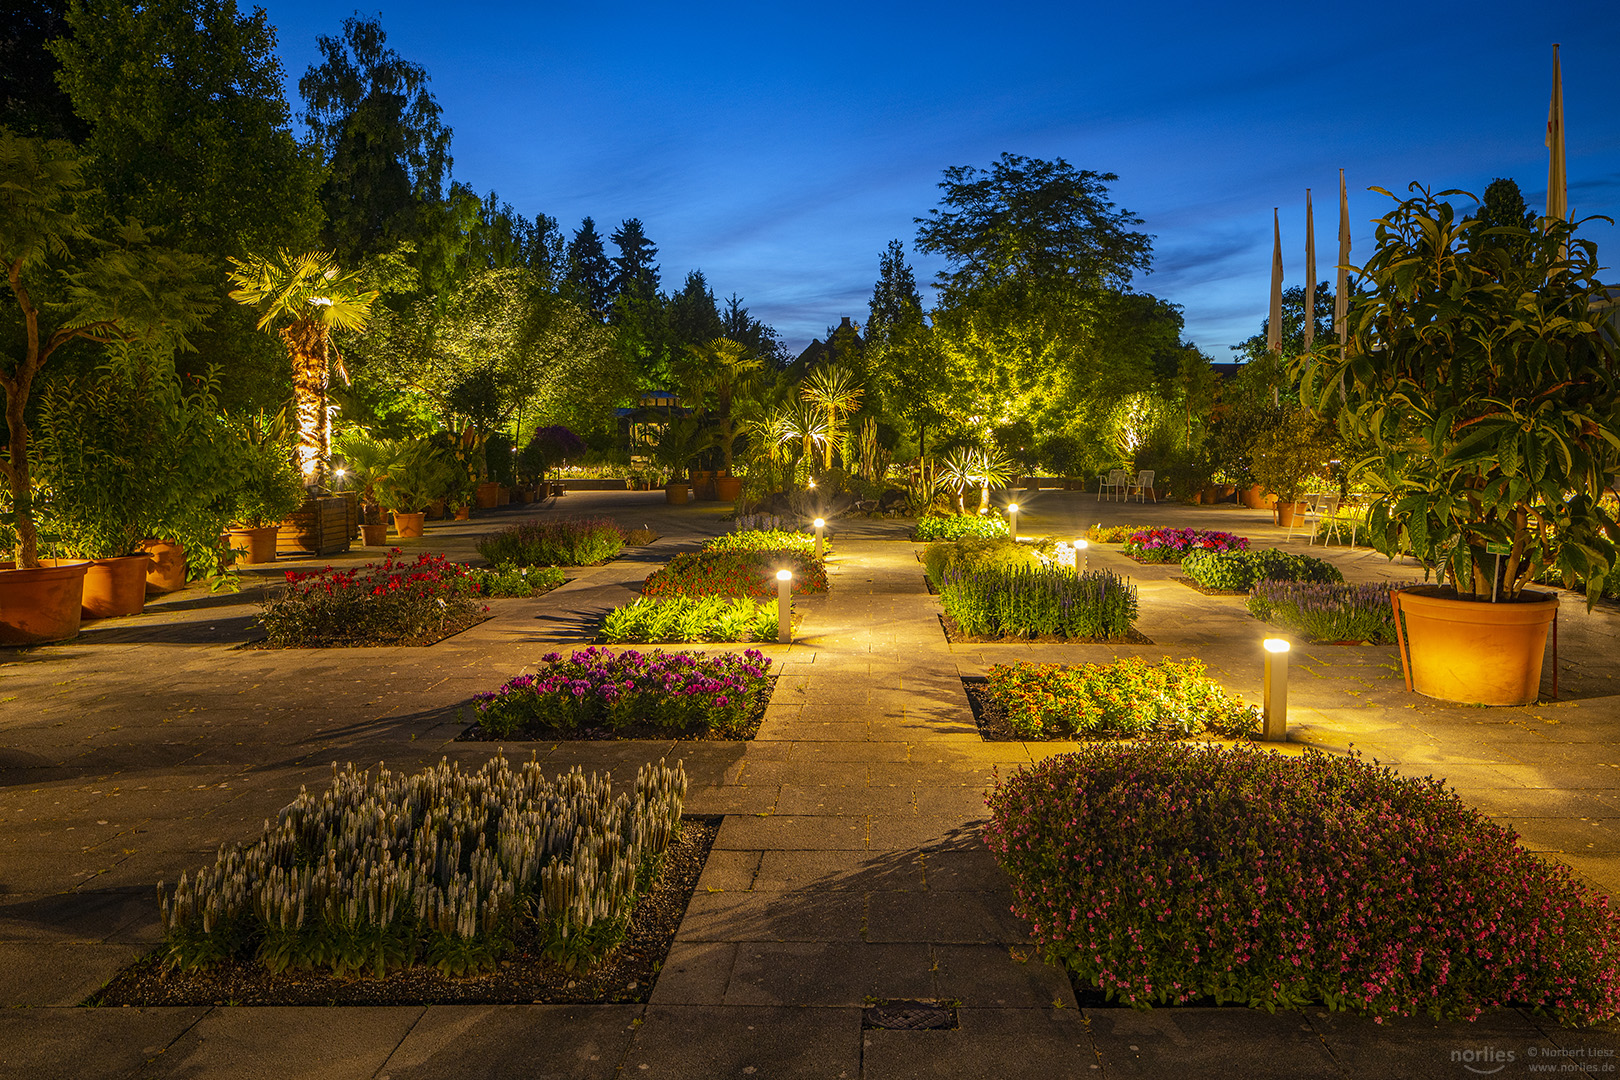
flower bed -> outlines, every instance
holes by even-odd
[[[705,551],[719,551],[764,553],[795,553],[810,557],[815,555],[815,535],[774,528],[764,529],[747,529],[725,534],[706,541],[702,546]],[[824,552],[831,550],[831,542],[824,534],[823,547]]]
[[[1124,657],[1110,664],[1069,666],[1022,661],[1009,665],[996,664],[990,669],[986,683],[990,699],[1001,708],[1009,732],[1022,739],[1068,738],[1075,736],[1113,738],[1151,735],[1179,737],[1208,733],[1230,738],[1247,738],[1259,727],[1259,711],[1228,693],[1205,675],[1205,665],[1194,658],[1179,662],[1168,659],[1152,666],[1138,657]]]
[[[728,551],[722,550],[681,553],[646,578],[642,588],[643,595],[650,598],[681,596],[745,596],[759,598],[774,598],[777,594],[776,573],[780,568],[793,571],[792,593],[802,595],[827,592],[828,584],[824,563],[805,552],[773,550],[751,551]]]
[[[1247,592],[1260,580],[1293,581],[1326,584],[1343,582],[1342,573],[1330,562],[1311,556],[1299,555],[1274,549],[1261,549],[1253,551],[1202,551],[1189,553],[1182,563],[1183,573],[1194,583],[1212,591]]]
[[[477,593],[466,566],[448,561],[443,555],[423,554],[407,563],[397,547],[380,563],[371,563],[349,570],[327,569],[305,573],[286,572],[286,587],[263,602],[258,620],[266,632],[269,645],[278,647],[426,645],[483,620],[486,608],[476,600]]]
[[[1056,636],[1074,639],[1118,640],[1130,637],[1139,606],[1135,587],[1108,571],[1092,571],[1082,575],[1057,568],[996,567],[972,571],[949,571],[943,577],[940,592],[942,607],[964,635],[1017,637]]]
[[[1247,602],[1248,610],[1258,619],[1284,627],[1316,641],[1364,641],[1376,644],[1389,644],[1396,641],[1394,618],[1390,597],[1392,586],[1386,582],[1355,585],[1327,584],[1263,580],[1255,584]]]
[[[925,574],[932,588],[938,592],[947,572],[970,572],[998,568],[1009,569],[1018,567],[1037,568],[1056,564],[1056,542],[1020,543],[1004,537],[993,539],[971,539],[929,544],[922,556]]]
[[[548,518],[523,522],[487,536],[478,543],[478,551],[492,566],[584,566],[602,563],[618,556],[624,545],[625,535],[613,520],[605,518]]]
[[[1238,551],[1247,549],[1249,542],[1247,538],[1220,531],[1199,530],[1187,528],[1151,528],[1133,533],[1123,542],[1122,553],[1143,563],[1179,563],[1190,553],[1197,551]]]
[[[465,577],[469,584],[480,594],[490,598],[526,598],[542,594],[562,585],[566,579],[563,569],[553,566],[535,567],[502,566],[494,568],[468,567]]]
[[[512,679],[495,692],[477,695],[476,721],[484,736],[501,739],[522,736],[546,737],[594,731],[620,732],[652,729],[675,734],[743,738],[757,722],[771,691],[770,660],[756,650],[734,653],[614,651],[590,647],[565,658],[555,653],[545,655],[540,671]]]
[[[1019,771],[992,791],[986,841],[1014,882],[1017,912],[1032,923],[1032,936],[1077,979],[1135,1006],[1208,1000],[1274,1009],[1315,1004],[1376,1017],[1419,1015],[1470,1019],[1495,1006],[1523,1005],[1577,1024],[1614,1018],[1620,1005],[1620,920],[1561,864],[1542,860],[1518,846],[1514,832],[1488,820],[1433,778],[1404,778],[1353,757],[1284,757],[1251,748],[1150,741],[1136,744],[1094,744]]]
[[[602,958],[624,935],[634,903],[658,869],[660,855],[678,830],[687,781],[682,767],[643,766],[630,790],[615,797],[610,779],[575,771],[549,782],[533,759],[513,770],[499,754],[473,774],[448,761],[417,774],[337,772],[325,793],[301,792],[257,841],[223,849],[215,862],[167,892],[159,884],[167,965],[184,970],[252,958],[272,972],[306,968],[377,977],[422,963],[452,977],[491,968],[513,949],[535,950],[561,966],[589,966]]]
[[[1089,542],[1098,543],[1119,544],[1123,543],[1136,533],[1152,531],[1155,527],[1150,525],[1119,525],[1113,526],[1093,525],[1088,528],[1086,536]]]
[[[920,542],[947,541],[966,539],[984,539],[1008,536],[1009,529],[1003,516],[987,514],[983,515],[954,514],[946,516],[934,516],[919,518],[915,529],[914,540]]]
[[[778,635],[777,604],[773,601],[760,601],[746,597],[731,598],[715,596],[672,596],[661,599],[642,598],[612,610],[605,617],[600,636],[603,641],[612,644],[635,643],[723,642],[775,641]]]

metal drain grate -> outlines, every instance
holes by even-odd
[[[863,1010],[863,1028],[891,1030],[952,1030],[957,1028],[956,1008],[930,1001],[899,1000],[876,1003]]]

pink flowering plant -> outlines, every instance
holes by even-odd
[[[1527,1007],[1575,1025],[1614,1019],[1620,1010],[1620,919],[1561,863],[1546,861],[1520,847],[1514,831],[1484,818],[1436,779],[1399,777],[1390,769],[1314,751],[1293,759],[1249,747],[1152,741],[1097,744],[1021,769],[992,790],[985,840],[1015,884],[1015,912],[1032,924],[1032,937],[1074,976],[1137,1008],[1204,1000],[1276,1010],[1315,1004],[1374,1017],[1416,1016],[1473,1019],[1495,1007]]]
[[[1249,539],[1225,532],[1184,528],[1146,528],[1133,533],[1125,540],[1121,550],[1125,555],[1146,563],[1178,563],[1190,552],[1247,550]]]
[[[286,572],[286,586],[263,603],[258,619],[271,645],[281,647],[359,646],[427,643],[481,621],[488,607],[478,602],[483,587],[469,576],[469,569],[438,554],[424,553],[407,562],[401,549],[394,548],[383,561],[339,571],[331,567],[306,573]]]
[[[1259,726],[1259,711],[1230,694],[1205,674],[1205,664],[1195,659],[1167,660],[1151,665],[1138,657],[1125,657],[1108,664],[1057,665],[1022,661],[991,666],[986,684],[992,700],[1003,709],[1011,733],[1026,739],[1088,737],[1115,738],[1151,735],[1182,737],[1209,733],[1223,737],[1248,738]]]
[[[593,646],[564,657],[556,652],[544,655],[537,673],[515,677],[495,691],[476,696],[476,722],[489,737],[500,738],[600,732],[648,726],[683,734],[744,739],[771,692],[770,660],[757,650],[715,653],[612,650]]]

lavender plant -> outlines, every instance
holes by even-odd
[[[1396,638],[1389,583],[1368,583],[1356,585],[1311,583],[1267,580],[1255,583],[1247,602],[1248,609],[1257,619],[1279,625],[1316,641],[1365,641],[1377,644],[1392,644]]]
[[[473,774],[446,760],[422,773],[398,774],[379,766],[376,775],[334,765],[332,785],[318,794],[304,790],[253,843],[222,848],[214,864],[182,878],[171,893],[158,886],[168,965],[186,970],[228,960],[254,959],[273,972],[305,967],[378,977],[423,962],[452,977],[488,969],[517,945],[533,946],[567,969],[597,962],[623,938],[636,900],[649,884],[670,841],[678,835],[687,779],[681,764],[641,767],[632,792],[613,793],[611,779],[575,769],[548,782],[535,759],[513,769],[499,753]]]
[[[948,570],[941,576],[940,599],[945,611],[966,634],[993,636],[1062,636],[1072,638],[1120,639],[1129,635],[1138,611],[1137,588],[1106,569],[1078,575],[1067,569],[995,566],[982,569]]]
[[[539,672],[514,678],[495,691],[476,697],[477,724],[494,737],[601,729],[614,730],[633,725],[651,725],[685,733],[710,733],[738,739],[772,689],[768,676],[771,660],[756,650],[717,653],[613,651],[592,646],[565,658],[554,652],[543,657]]]

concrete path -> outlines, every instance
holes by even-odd
[[[577,493],[538,513],[606,513],[666,536],[535,601],[496,601],[492,620],[429,649],[242,651],[256,596],[285,566],[252,575],[245,594],[214,598],[194,590],[151,606],[147,615],[93,625],[76,643],[0,655],[0,1005],[0,1077],[110,1076],[421,1077],[446,1076],[664,1077],[1469,1076],[1497,1067],[1514,1076],[1540,1061],[1612,1073],[1620,1040],[1612,1031],[1567,1032],[1512,1011],[1471,1024],[1372,1024],[1315,1010],[1274,1016],[1242,1009],[1078,1009],[1066,979],[1032,954],[1003,876],[976,838],[990,777],[1067,746],[980,741],[960,681],[1006,659],[1101,660],[1120,653],[1202,658],[1231,690],[1258,699],[1261,630],[1236,598],[1205,597],[1175,581],[1175,568],[1142,567],[1095,547],[1092,565],[1110,565],[1139,584],[1147,646],[948,645],[902,523],[840,521],[830,595],[800,601],[805,627],[795,645],[767,647],[783,674],[758,738],[749,744],[555,743],[532,746],[549,765],[629,772],[646,760],[683,758],[693,781],[689,812],[726,815],[720,836],[648,1006],[86,1009],[73,1007],[159,938],[152,886],[210,859],[218,843],[249,836],[306,782],[322,783],[333,760],[414,768],[446,755],[479,762],[491,748],[454,742],[460,707],[560,644],[586,641],[602,611],[629,598],[652,565],[726,527],[718,504],[666,508],[659,493]],[[1291,751],[1353,747],[1413,775],[1437,775],[1608,894],[1620,887],[1620,771],[1614,610],[1591,613],[1567,595],[1560,621],[1564,701],[1519,709],[1467,710],[1407,695],[1391,647],[1296,650]],[[1069,536],[1096,520],[1229,528],[1264,544],[1284,540],[1262,511],[1100,502],[1076,492],[1023,496],[1023,532]],[[953,1032],[863,1029],[863,1006],[877,999],[952,1000],[960,1021]],[[414,547],[469,557],[479,535],[525,515],[515,509],[491,520],[435,527]],[[1416,577],[1374,554],[1332,549],[1350,579]]]

